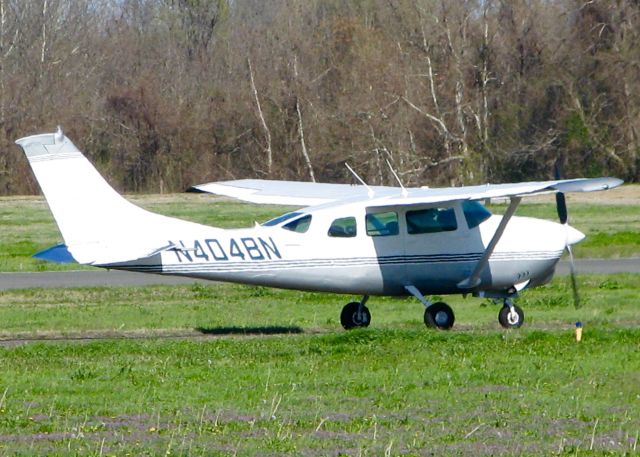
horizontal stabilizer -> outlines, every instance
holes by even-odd
[[[32,256],[37,259],[57,263],[77,263],[65,244],[58,244],[58,245],[48,248],[37,253]]]
[[[175,245],[171,243],[157,244],[137,242],[138,243],[129,243],[125,241],[116,244],[110,243],[101,243],[90,247],[84,246],[70,247],[70,251],[87,252],[91,252],[91,258],[87,258],[83,263],[94,265],[109,265],[129,262],[134,260],[138,261],[160,255],[162,252],[175,249]]]

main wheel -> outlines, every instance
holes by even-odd
[[[498,319],[501,326],[508,329],[511,328],[517,328],[521,327],[524,322],[524,314],[523,310],[519,307],[515,305],[513,307],[513,313],[510,306],[506,305],[499,310]]]
[[[358,327],[368,327],[371,321],[371,316],[370,312],[366,306],[361,306],[359,302],[349,302],[342,310],[340,318],[342,326],[347,330]]]
[[[438,302],[431,305],[425,309],[424,320],[425,324],[429,327],[436,328],[443,330],[449,330],[453,325],[455,320],[455,316],[452,309],[445,302]]]

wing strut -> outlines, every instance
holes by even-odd
[[[502,218],[490,242],[486,248],[483,255],[476,265],[471,275],[467,278],[459,283],[458,282],[458,287],[464,289],[472,289],[478,286],[481,282],[480,277],[488,262],[508,223],[515,212],[522,198],[519,196],[512,196],[510,199],[510,204]]]

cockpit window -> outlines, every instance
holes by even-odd
[[[380,213],[370,213],[366,215],[366,228],[368,236],[386,236],[397,235],[399,231],[398,226],[398,218],[396,212],[382,212]]]
[[[406,216],[408,234],[416,234],[435,233],[447,231],[456,231],[457,225],[454,208],[428,208],[419,210],[407,211]]]
[[[301,217],[290,222],[282,226],[284,229],[299,233],[305,233],[309,228],[311,221],[312,217],[310,214],[305,216]]]
[[[355,217],[346,217],[334,220],[330,227],[328,231],[328,236],[333,237],[341,237],[346,238],[355,237],[357,234],[357,225]]]
[[[463,212],[468,226],[470,229],[476,227],[483,222],[488,219],[491,215],[490,211],[485,208],[480,202],[476,201],[464,201],[462,205]]]
[[[265,226],[275,226],[285,221],[301,215],[303,213],[297,212],[290,212],[275,218],[263,223],[262,225]]]

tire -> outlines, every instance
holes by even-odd
[[[426,326],[443,330],[448,330],[452,328],[455,321],[455,316],[450,306],[443,302],[438,302],[431,305],[425,309],[424,320]]]
[[[522,309],[514,304],[515,315],[511,315],[509,306],[505,306],[500,309],[498,316],[498,320],[501,326],[508,329],[516,328],[520,328],[524,322],[524,313]]]
[[[349,330],[358,327],[368,327],[371,321],[371,316],[370,312],[366,306],[362,306],[362,312],[359,314],[360,302],[351,302],[343,307],[340,318],[342,326],[347,330]]]

